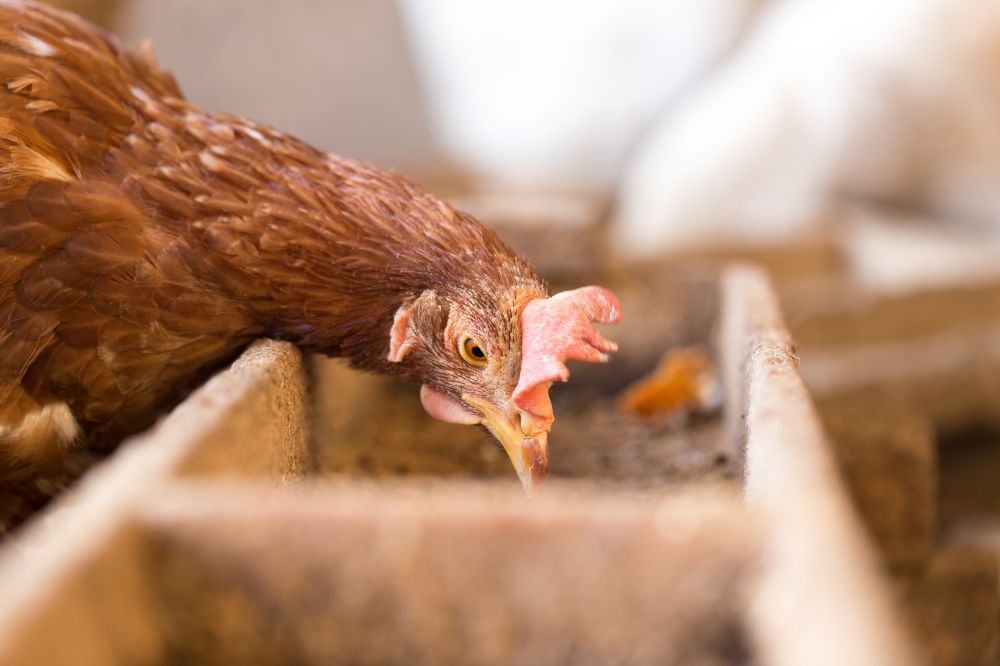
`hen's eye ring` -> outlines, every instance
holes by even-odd
[[[474,338],[470,335],[466,334],[460,338],[458,346],[459,352],[463,359],[471,364],[482,367],[487,365],[488,359],[484,347]]]

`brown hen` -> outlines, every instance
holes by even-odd
[[[485,424],[502,442],[527,488],[547,470],[546,436],[553,419],[547,388],[567,376],[564,359],[602,360],[615,348],[590,326],[590,320],[617,321],[619,304],[607,290],[589,287],[547,298],[543,283],[528,264],[506,247],[488,227],[428,194],[400,175],[326,153],[284,134],[242,118],[204,112],[184,100],[172,77],[159,69],[148,51],[134,52],[80,18],[32,2],[0,1],[0,476],[9,479],[27,476],[60,459],[76,443],[113,441],[145,427],[189,389],[259,336],[286,339],[308,351],[347,357],[355,368],[404,376],[423,385],[420,395],[429,414],[452,422]]]

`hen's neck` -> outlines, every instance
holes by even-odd
[[[454,209],[396,173],[324,153],[276,131],[228,116],[206,116],[202,133],[206,146],[197,156],[201,171],[210,173],[214,201],[229,214],[217,218],[206,228],[228,264],[246,276],[248,284],[236,287],[251,295],[248,301],[265,334],[290,340],[309,350],[350,356],[356,363],[369,366],[385,356],[393,314],[402,303],[431,288],[448,297],[481,300],[484,308],[499,307],[517,292],[544,292],[544,287],[532,268],[498,239],[495,233],[477,220]]]

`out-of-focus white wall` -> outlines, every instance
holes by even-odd
[[[208,108],[245,115],[289,131],[323,148],[397,168],[426,181],[437,181],[456,164],[483,188],[509,195],[568,193],[615,204],[611,240],[623,254],[632,256],[721,241],[780,240],[825,218],[842,203],[878,200],[1000,234],[1000,7],[1000,0],[505,0],[212,0],[57,0],[118,17],[109,22],[130,41],[153,38],[163,66],[173,70],[190,99]]]
[[[160,63],[175,74],[187,97],[207,109],[243,115],[268,123],[326,149],[410,172],[433,172],[441,168],[442,155],[433,136],[401,21],[394,0],[297,0],[277,3],[272,0],[132,0],[121,4],[115,30],[132,43],[152,38]]]
[[[491,186],[516,191],[565,191],[607,195],[613,191],[625,158],[648,124],[729,50],[746,26],[763,0],[632,0],[626,3],[603,0],[399,0],[416,48],[439,134],[452,155]]]

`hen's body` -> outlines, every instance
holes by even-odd
[[[273,130],[242,119],[203,112],[184,101],[172,77],[158,70],[151,57],[134,53],[75,17],[33,4],[0,1],[0,476],[16,477],[61,454],[74,440],[108,440],[143,427],[197,380],[227,360],[256,336],[290,339],[308,350],[348,356],[356,366],[388,372],[411,372],[386,360],[389,333],[397,307],[428,289],[458,293],[483,301],[485,311],[514,310],[512,300],[545,293],[536,275],[481,224],[429,196],[399,176],[323,153]],[[502,318],[491,326],[512,326]]]

